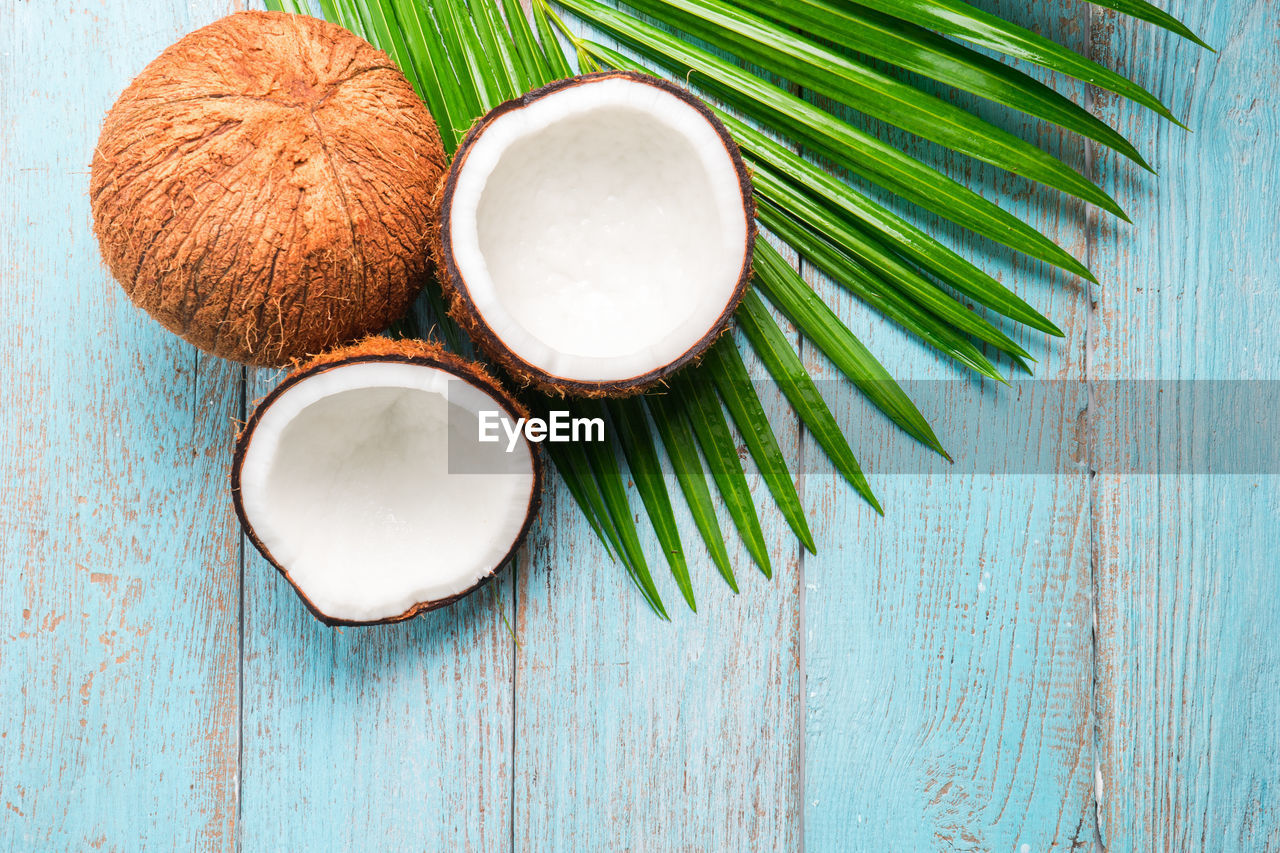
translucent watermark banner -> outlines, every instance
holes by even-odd
[[[1005,386],[973,379],[903,381],[897,384],[932,426],[950,462],[908,435],[872,405],[864,391],[846,380],[818,380],[815,385],[867,474],[1021,475],[1139,474],[1280,475],[1280,380],[1104,380],[1082,381],[1020,380]],[[535,443],[602,441],[619,454],[616,431],[603,408],[558,400],[526,422],[458,410],[458,423],[451,425],[450,470],[478,473],[503,469],[496,461],[512,450],[513,434]],[[801,464],[821,456],[813,436],[798,428],[798,417],[784,390],[770,379],[748,383],[740,391],[760,401],[795,476],[835,475],[829,464]],[[473,453],[485,430],[498,454]],[[739,427],[725,411],[744,460],[748,456]],[[645,409],[643,401],[628,401],[623,405]],[[662,447],[657,429],[649,429],[655,443]]]
[[[1014,381],[1008,386],[958,381],[903,381],[902,388],[928,419],[953,461],[949,463],[909,439],[847,385],[831,382],[821,387],[842,428],[866,467],[880,474],[948,473],[977,475],[1024,474],[1280,474],[1280,381],[1170,380]]]

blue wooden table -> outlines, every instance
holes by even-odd
[[[1074,447],[1080,464],[1059,473],[957,474],[939,462],[877,476],[876,459],[900,458],[904,440],[852,402],[842,412],[888,513],[878,520],[780,409],[781,437],[796,463],[819,555],[804,555],[760,491],[777,577],[767,582],[735,551],[743,592],[734,597],[706,563],[695,566],[701,609],[660,623],[601,551],[560,484],[551,486],[531,544],[501,581],[456,607],[399,625],[366,630],[323,628],[239,535],[227,489],[236,419],[276,378],[198,354],[131,306],[100,264],[88,217],[88,165],[102,115],[128,80],[179,35],[230,10],[228,0],[146,5],[119,0],[0,0],[0,491],[4,509],[0,563],[0,851],[161,850],[881,850],[1280,851],[1280,477],[1098,469],[1087,462],[1123,431],[1123,408],[1093,402],[1069,425],[1042,420],[1010,391],[978,387],[839,293],[825,293],[898,377],[948,381],[925,409],[958,459],[979,439],[967,414],[982,395],[1014,397],[995,427],[1038,448]],[[1089,262],[1102,283],[1090,288],[951,232],[951,240],[1057,318],[1067,337],[1053,345],[1029,336],[1041,377],[1063,380],[1280,379],[1280,94],[1280,5],[1268,0],[1169,3],[1219,51],[1216,55],[1074,2],[1003,2],[1002,11],[1134,75],[1185,116],[1193,135],[1081,87],[1074,92],[1137,143],[1162,175],[1158,178],[1042,127],[1016,127],[1097,177],[1138,223],[1131,227],[957,159],[953,165]]]

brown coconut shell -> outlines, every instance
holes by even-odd
[[[168,328],[203,350],[248,364],[276,366],[382,329],[401,316],[432,271],[429,234],[432,202],[447,162],[430,112],[386,54],[341,27],[308,17],[272,12],[240,12],[191,33],[164,51],[128,86],[107,115],[92,162],[91,195],[94,226],[106,264],[133,301]]]
[[[500,385],[482,365],[464,359],[433,343],[414,339],[394,340],[379,336],[370,336],[359,342],[315,357],[299,365],[271,392],[256,404],[251,415],[237,437],[231,472],[231,489],[235,511],[243,530],[260,554],[281,574],[311,613],[322,622],[333,627],[390,624],[404,621],[426,612],[446,607],[466,597],[492,580],[524,543],[540,508],[544,469],[540,448],[531,443],[534,482],[528,512],[517,537],[494,571],[478,580],[470,589],[446,598],[416,603],[401,614],[379,620],[359,621],[336,619],[320,611],[260,539],[245,512],[241,492],[241,475],[245,457],[255,429],[270,406],[291,387],[306,379],[333,369],[353,364],[370,362],[415,364],[444,370],[478,387],[504,406],[511,417],[529,418],[529,410]]]
[[[462,326],[484,353],[520,383],[558,397],[616,398],[637,395],[659,383],[701,357],[729,327],[753,276],[753,252],[757,231],[755,202],[750,172],[732,135],[707,104],[680,86],[663,79],[631,71],[611,70],[556,81],[494,108],[470,129],[458,150],[437,197],[433,247],[443,289],[449,302],[449,315]],[[469,295],[465,280],[456,264],[450,240],[451,205],[460,172],[466,168],[467,159],[477,140],[496,119],[564,89],[608,78],[622,78],[651,85],[672,94],[695,108],[714,127],[738,173],[748,225],[744,248],[744,260],[735,289],[723,312],[702,338],[671,363],[641,375],[608,382],[584,382],[553,374],[529,363],[512,351],[486,322]]]

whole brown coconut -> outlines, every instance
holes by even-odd
[[[313,18],[270,12],[241,12],[193,32],[163,52],[127,88],[107,115],[92,163],[91,197],[95,231],[106,263],[132,299],[166,327],[207,352],[255,365],[278,365],[384,328],[403,314],[430,272],[429,230],[433,196],[446,166],[442,144],[431,115],[387,55],[340,27]]]

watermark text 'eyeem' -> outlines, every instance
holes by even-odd
[[[521,436],[531,443],[552,442],[604,442],[604,422],[602,418],[572,417],[568,411],[550,411],[547,418],[520,418],[514,421],[500,412],[494,411],[478,412],[478,440],[482,443],[497,443],[505,436],[507,443],[507,453],[513,452]]]

